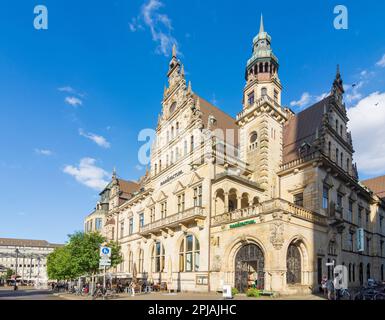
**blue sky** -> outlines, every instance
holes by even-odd
[[[165,82],[171,44],[177,42],[180,59],[185,65],[187,78],[192,81],[193,90],[234,116],[241,108],[245,64],[251,53],[252,40],[259,30],[259,16],[263,11],[266,29],[272,37],[272,46],[280,62],[280,77],[284,87],[282,103],[299,112],[329,90],[339,62],[345,83],[357,160],[362,178],[385,174],[385,131],[385,25],[383,19],[385,3],[377,0],[357,1],[276,1],[273,7],[269,1],[246,0],[242,1],[159,0],[101,1],[48,0],[44,1],[6,0],[2,2],[3,15],[0,21],[0,191],[2,198],[0,213],[0,237],[14,237],[44,239],[54,242],[64,242],[68,234],[83,228],[83,217],[91,212],[97,199],[98,189],[109,177],[115,165],[120,176],[126,179],[136,179],[145,172],[143,166],[138,166],[137,151],[141,144],[136,138],[141,128],[155,128]],[[48,7],[48,30],[36,30],[33,26],[33,7],[42,3]],[[345,4],[349,11],[349,30],[335,30],[333,9],[338,4]]]

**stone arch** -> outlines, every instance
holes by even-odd
[[[309,260],[308,250],[309,246],[306,239],[301,235],[296,235],[290,239],[285,247],[286,259],[286,283],[291,284],[301,284],[302,285],[307,284],[311,281],[309,271]],[[293,283],[288,277],[288,272],[294,272],[292,270],[290,271],[288,263],[294,263],[294,260],[288,262],[289,254],[296,254],[295,249],[299,251],[297,251],[299,262],[299,266],[300,270],[298,270],[300,279],[298,279]],[[291,258],[295,259],[295,255]]]
[[[253,236],[249,236],[243,235],[244,236],[237,237],[228,247],[225,252],[224,256],[229,258],[223,259],[222,264],[222,272],[224,272],[226,282],[235,285],[236,261],[237,254],[239,253],[242,248],[248,245],[253,245],[257,246],[261,253],[263,257],[263,270],[259,270],[258,275],[259,273],[258,279],[259,277],[261,285],[266,285],[266,270],[269,264],[269,256],[267,255],[267,251],[263,244],[260,240]],[[261,274],[264,277],[261,280]]]
[[[214,194],[214,215],[216,215],[224,213],[225,211],[226,204],[225,203],[225,193],[224,189],[220,188],[216,190]]]
[[[226,272],[233,272],[234,270],[234,262],[235,256],[238,251],[243,245],[250,244],[255,244],[259,246],[263,253],[265,258],[265,270],[268,261],[267,256],[268,258],[267,252],[268,252],[266,248],[261,241],[257,238],[253,236],[248,236],[244,235],[238,237],[229,245],[225,251],[224,257],[228,257],[229,258],[224,260],[222,266],[222,270]]]
[[[228,196],[228,211],[230,212],[235,210],[238,209],[238,192],[235,188],[231,188],[229,191]]]
[[[249,193],[245,192],[242,194],[241,201],[241,209],[249,207],[250,203],[250,197]]]

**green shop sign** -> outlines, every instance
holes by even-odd
[[[230,229],[242,227],[248,225],[257,223],[254,221],[256,220],[249,220],[251,221],[239,222],[235,224],[230,225]]]

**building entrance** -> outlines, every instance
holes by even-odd
[[[259,246],[253,244],[249,244],[240,248],[235,258],[235,288],[237,288],[239,292],[246,292],[248,288],[253,288],[264,289],[264,256],[262,251]]]

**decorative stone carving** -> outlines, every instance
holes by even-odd
[[[270,240],[272,244],[276,250],[280,250],[282,247],[284,242],[283,231],[284,231],[284,227],[283,223],[279,222],[277,222],[270,225],[271,235]]]

